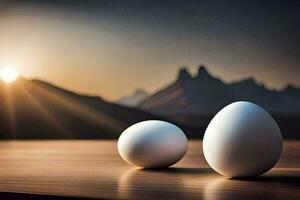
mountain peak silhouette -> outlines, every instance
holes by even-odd
[[[283,90],[284,91],[292,91],[299,90],[299,88],[298,88],[292,84],[288,84]]]
[[[187,68],[188,67],[183,66],[185,67],[181,67],[178,73],[178,77],[177,80],[181,82],[184,81],[186,81],[192,79],[192,77],[190,73]]]
[[[204,80],[205,81],[207,85],[208,84],[213,84],[220,81],[218,78],[213,76],[205,66],[201,65],[200,65],[198,69],[198,73],[195,77],[196,80],[197,78],[197,80],[202,82],[202,84]]]
[[[289,84],[280,92],[286,96],[292,97],[295,98],[300,98],[300,94],[299,90],[300,92],[299,88],[298,88],[295,86],[291,84]]]
[[[137,105],[142,101],[148,97],[149,95],[144,89],[138,88],[132,95],[124,96],[117,100],[116,103],[121,105],[130,106],[128,107],[133,107]]]
[[[148,94],[144,89],[138,88],[134,93],[133,95],[147,95]]]
[[[211,76],[209,72],[208,71],[205,66],[201,65],[200,65],[198,69],[198,75],[196,76]]]
[[[292,86],[286,88],[285,90],[277,91],[267,89],[263,84],[259,84],[253,77],[230,83],[223,82],[222,80],[210,74],[208,70],[202,65],[198,68],[198,73],[193,79],[186,68],[181,68],[179,72],[179,81],[184,81],[184,84],[178,84],[174,83],[152,95],[140,103],[139,107],[145,110],[159,114],[202,114],[214,114],[225,106],[233,102],[243,100],[255,103],[263,107],[271,113],[282,114],[300,114],[300,90]]]

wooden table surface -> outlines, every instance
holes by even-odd
[[[300,141],[290,141],[284,142],[284,150],[281,158],[276,167],[266,174],[257,178],[245,180],[236,180],[223,177],[209,168],[204,159],[200,141],[190,141],[188,154],[177,164],[166,170],[142,170],[133,168],[126,164],[119,156],[116,149],[116,141],[98,141],[8,141],[0,142],[0,193],[0,199],[46,199],[78,197],[108,199],[203,199],[207,200],[262,199],[300,199]]]

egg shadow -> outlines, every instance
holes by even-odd
[[[169,167],[167,168],[157,168],[153,169],[147,168],[135,169],[138,170],[144,171],[146,172],[157,173],[174,174],[189,174],[194,175],[207,174],[216,173],[210,168],[192,168],[174,167]]]
[[[275,170],[277,169],[273,170],[272,170],[259,176],[247,177],[235,177],[229,178],[227,179],[235,180],[259,182],[299,182],[300,184],[300,171],[296,170],[287,171]]]
[[[203,177],[210,176],[211,173],[215,173],[211,169],[207,168],[192,168],[170,167],[171,168],[155,169],[144,169],[136,168],[128,170],[123,172],[118,181],[118,197],[122,199],[133,199],[138,197],[142,199],[155,199],[159,198],[164,199],[175,199],[179,197],[186,199],[190,199],[193,194],[185,192],[188,188],[187,181],[192,179],[196,181],[201,180]]]
[[[286,185],[290,184],[294,186],[296,184],[298,184],[300,187],[300,174],[292,175],[287,175],[284,174],[280,175],[264,175],[255,177],[245,178],[229,178],[233,180],[247,181],[251,182],[272,183],[282,184]]]
[[[214,177],[209,180],[205,187],[203,199],[208,200],[216,200],[220,199],[224,200],[241,199],[257,199],[274,200],[295,199],[300,199],[300,173],[296,171],[292,172],[280,171],[274,171],[257,177],[245,178],[228,178],[220,176],[221,177]]]

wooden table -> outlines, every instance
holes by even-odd
[[[119,156],[116,149],[116,141],[98,141],[5,141],[0,143],[0,193],[0,199],[67,199],[75,197],[110,199],[200,199],[210,200],[259,199],[300,199],[300,141],[290,141],[284,142],[284,149],[281,159],[274,169],[261,177],[245,180],[236,180],[223,177],[210,169],[203,158],[201,141],[190,141],[188,154],[178,163],[171,168],[164,170],[143,170],[135,169],[126,164]]]

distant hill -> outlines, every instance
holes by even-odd
[[[82,139],[97,138],[117,138],[122,131],[133,123],[148,119],[156,119],[158,117],[143,111],[114,104],[106,101],[99,97],[80,95],[63,89],[43,81],[37,80],[28,80],[20,78],[14,83],[8,86],[0,81],[0,138],[14,139],[39,139],[48,138],[78,138]]]
[[[188,138],[202,138],[207,125],[212,117],[211,115],[205,115],[201,116],[197,115],[180,114],[164,115],[150,114],[149,112],[123,106],[108,102],[100,97],[78,94],[64,89],[40,80],[28,80],[20,78],[14,84],[5,84],[0,81],[0,139],[117,139],[123,130],[133,124],[144,120],[155,119],[159,119],[169,121],[176,124],[183,129]],[[287,118],[282,115],[278,122],[281,128],[283,128],[285,138],[300,138],[296,132],[300,130],[299,123],[299,118],[291,117]],[[294,90],[291,88],[285,92],[295,95]]]
[[[131,107],[135,107],[136,106],[142,101],[146,99],[149,95],[145,90],[141,89],[137,89],[132,95],[128,96],[121,97],[120,99],[115,102],[118,104],[123,105]]]
[[[210,74],[205,67],[200,66],[197,75],[192,77],[188,70],[184,68],[180,69],[177,79],[174,82],[150,96],[139,104],[138,108],[167,118],[189,127],[197,127],[203,134],[210,121],[217,112],[225,106],[235,101],[244,100],[253,102],[263,107],[271,113],[281,128],[284,138],[295,138],[300,139],[300,90],[292,85],[289,85],[281,91],[273,91],[269,90],[262,85],[257,83],[253,78],[250,78],[228,84]]]
[[[0,80],[0,139],[117,139],[123,130],[135,123],[145,120],[156,119],[169,121],[176,124],[186,132],[189,138],[201,138],[205,127],[200,127],[186,126],[171,120],[165,117],[160,117],[134,108],[130,108],[105,101],[102,97],[84,95],[69,91],[44,81],[38,80],[28,80],[20,77],[15,83],[9,84],[5,84]]]
[[[225,106],[235,101],[244,100],[253,102],[263,107],[273,114],[280,115],[291,115],[300,114],[300,90],[297,88],[291,85],[280,91],[273,91],[269,90],[261,84],[259,84],[252,78],[250,78],[228,84],[210,74],[205,67],[201,66],[200,65],[197,76],[192,77],[185,67],[180,70],[177,79],[172,84],[150,96],[139,104],[139,108],[153,113],[166,115],[181,114],[189,114],[212,115]]]

